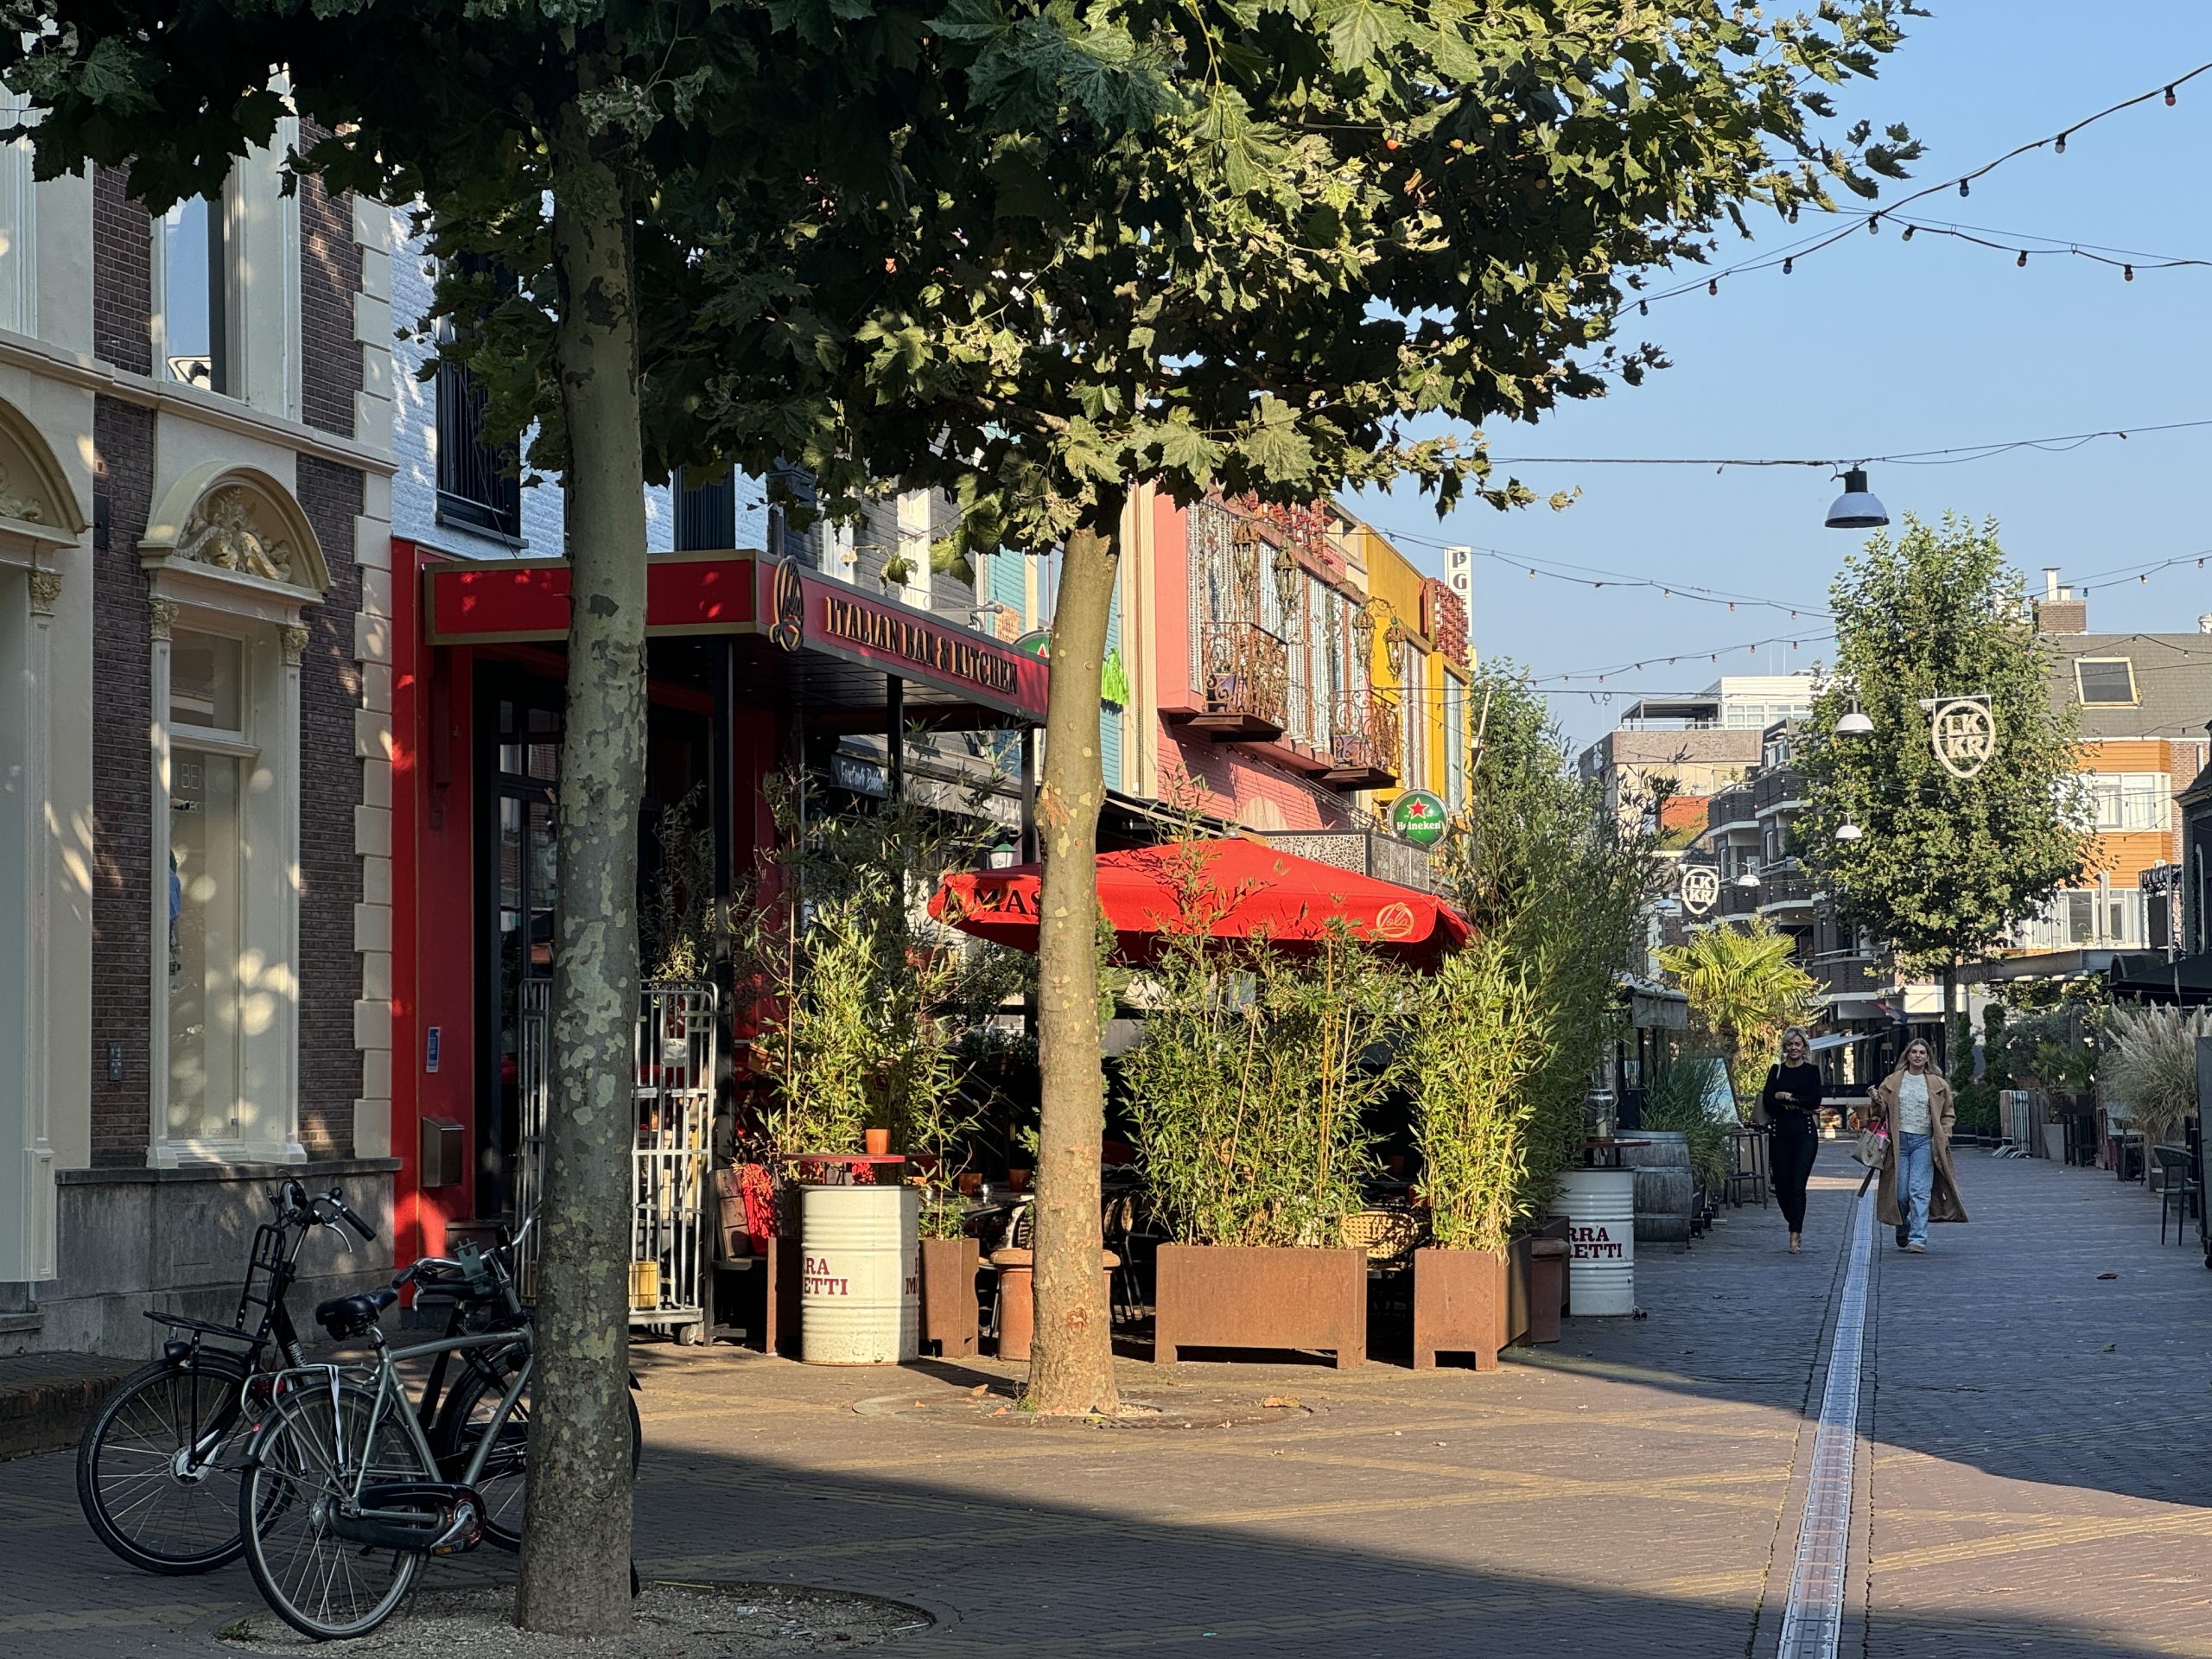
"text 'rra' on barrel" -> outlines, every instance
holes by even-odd
[[[918,1192],[903,1185],[804,1187],[800,1191],[800,1243],[804,1256],[801,1286],[801,1357],[807,1363],[847,1365],[905,1363],[918,1357],[920,1319]]]
[[[1550,1213],[1569,1221],[1569,1304],[1574,1315],[1630,1315],[1635,1312],[1634,1268],[1635,1242],[1634,1170],[1627,1168],[1573,1168],[1561,1173]]]
[[[1635,1238],[1639,1243],[1688,1244],[1691,1236],[1694,1202],[1693,1172],[1686,1133],[1676,1131],[1638,1130],[1637,1135],[1649,1144],[1624,1147],[1624,1158],[1635,1170]]]

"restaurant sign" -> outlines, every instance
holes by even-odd
[[[1046,664],[997,640],[954,627],[907,607],[862,595],[841,582],[815,575],[795,560],[785,559],[766,567],[765,613],[773,619],[769,637],[784,650],[823,650],[893,673],[1042,713]]]

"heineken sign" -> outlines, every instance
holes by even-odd
[[[1445,804],[1434,794],[1426,791],[1414,790],[1402,792],[1394,799],[1389,817],[1393,833],[1422,848],[1432,848],[1443,837],[1447,824]]]

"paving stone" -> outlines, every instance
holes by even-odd
[[[1832,1147],[1815,1178],[1805,1255],[1787,1256],[1777,1211],[1739,1209],[1689,1252],[1648,1254],[1638,1269],[1643,1320],[1572,1320],[1559,1346],[1512,1353],[1501,1372],[1214,1363],[1125,1367],[1127,1393],[1176,1405],[1194,1424],[1294,1395],[1304,1408],[1284,1421],[1184,1429],[1008,1426],[962,1408],[969,1388],[1014,1375],[989,1360],[864,1372],[811,1369],[736,1351],[638,1348],[648,1450],[638,1502],[638,1557],[649,1575],[774,1580],[863,1591],[930,1606],[944,1625],[919,1640],[932,1655],[1713,1655],[1771,1653],[1788,1577],[1823,1331],[1836,1296],[1857,1171]],[[1874,1656],[2212,1653],[2201,1566],[2212,1522],[2202,1491],[2212,1476],[2211,1280],[2195,1249],[2156,1245],[2156,1203],[2099,1173],[1966,1154],[1961,1170],[1975,1223],[1936,1231],[1927,1257],[1899,1256],[1878,1230],[1867,1354],[1866,1557],[1855,1578],[1849,1650]],[[146,1579],[109,1560],[78,1517],[67,1456],[0,1465],[0,1654],[143,1655],[206,1652],[206,1632],[255,1602],[241,1567],[188,1580]],[[509,1573],[508,1559],[479,1554],[432,1571],[447,1583]],[[925,1408],[854,1409],[902,1393]]]

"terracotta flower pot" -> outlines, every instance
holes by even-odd
[[[887,1128],[870,1128],[864,1130],[865,1153],[869,1155],[877,1156],[887,1154],[889,1148],[889,1132]]]

